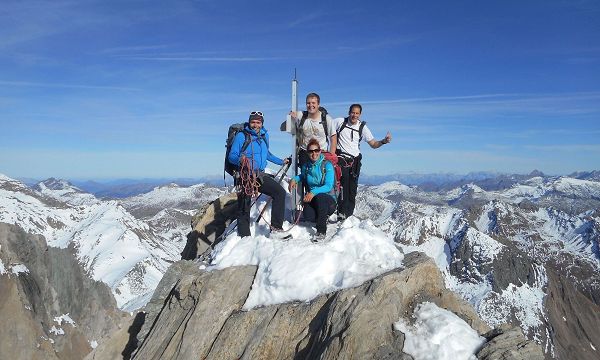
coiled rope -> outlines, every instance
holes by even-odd
[[[257,176],[257,172],[254,169],[254,159],[243,156],[240,162],[239,180],[240,180],[236,186],[236,192],[245,194],[247,196],[251,197],[255,197],[259,195],[259,191],[260,183]]]

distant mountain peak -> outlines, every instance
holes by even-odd
[[[534,177],[544,177],[545,175],[544,173],[536,169],[532,171],[529,175],[529,176]]]
[[[57,179],[53,177],[51,177],[37,184],[42,184],[47,188],[51,190],[60,190],[71,189],[75,189],[79,190],[69,182],[65,180],[61,179]]]

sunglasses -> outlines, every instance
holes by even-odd
[[[321,151],[321,149],[317,149],[319,148],[315,149],[308,149],[307,152],[310,153],[317,153]]]
[[[263,117],[264,117],[263,113],[260,111],[253,111],[249,114],[252,116],[253,115],[257,115]]]

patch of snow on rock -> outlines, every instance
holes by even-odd
[[[58,328],[53,325],[49,332],[55,335],[64,335],[65,333],[63,329],[59,327],[60,328]]]
[[[482,337],[463,320],[451,312],[440,308],[432,303],[426,302],[418,305],[414,311],[415,322],[411,326],[402,319],[394,324],[394,328],[406,334],[403,351],[411,355],[416,360],[476,360],[475,354],[479,347],[485,342],[485,338]]]
[[[60,326],[61,326],[63,322],[67,323],[74,327],[76,327],[76,325],[74,321],[69,315],[69,313],[56,317],[54,317],[54,322],[55,322]]]
[[[21,274],[22,273],[29,273],[29,269],[23,264],[13,264],[10,270],[12,274],[17,275]]]

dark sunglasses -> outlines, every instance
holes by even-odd
[[[307,152],[312,153],[317,153],[321,151],[321,149],[317,149],[319,148],[315,149],[308,149]]]
[[[262,112],[260,111],[253,111],[249,114],[252,116],[253,115],[257,115],[262,117],[264,116]]]

